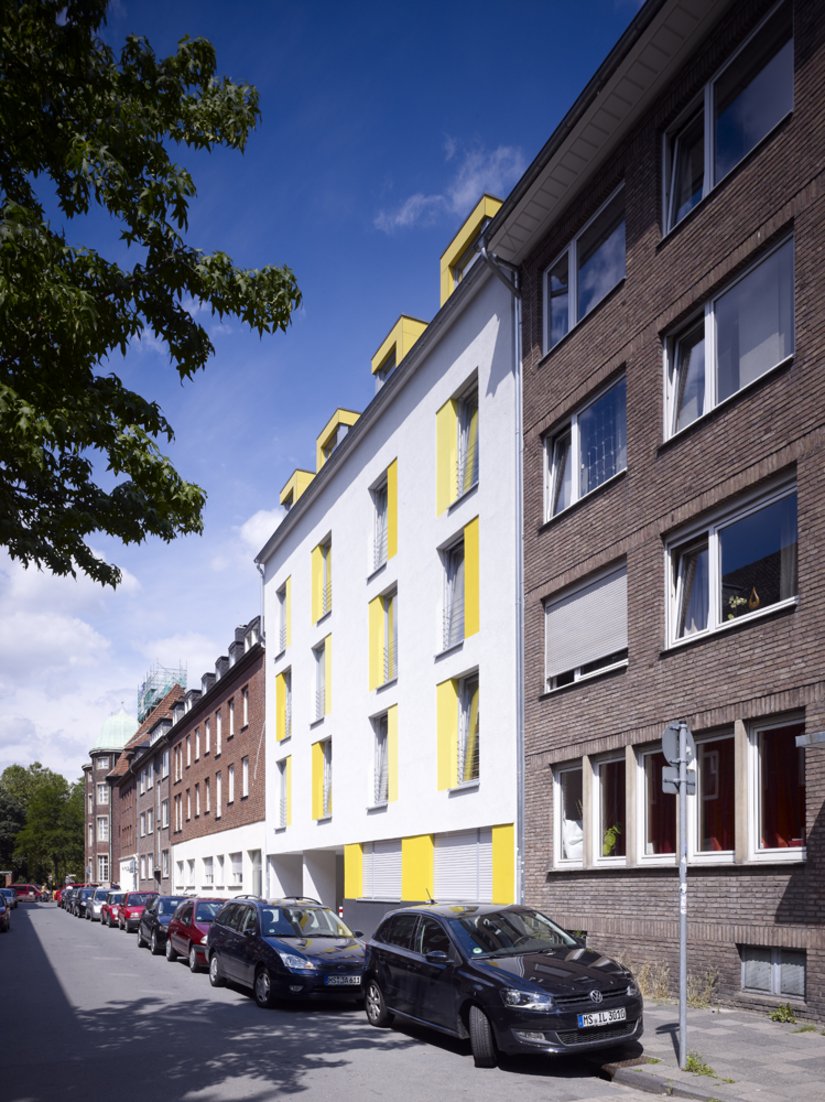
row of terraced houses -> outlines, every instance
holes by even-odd
[[[145,888],[316,896],[368,932],[395,903],[425,899],[527,901],[631,962],[678,974],[677,797],[662,790],[662,730],[682,717],[695,735],[697,784],[688,806],[689,971],[714,980],[721,1000],[751,1005],[791,1002],[800,1014],[825,1019],[825,677],[825,592],[816,557],[825,540],[825,344],[817,289],[823,252],[824,22],[815,0],[648,0],[507,199],[482,198],[440,258],[441,307],[429,322],[402,315],[372,357],[375,396],[363,412],[336,409],[317,438],[314,470],[284,472],[284,518],[256,558],[264,580],[264,616],[242,626],[197,690],[174,684],[136,724],[110,720],[87,765],[88,875]]]

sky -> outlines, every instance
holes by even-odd
[[[216,47],[219,74],[258,87],[262,117],[244,152],[181,153],[199,192],[190,206],[188,242],[206,251],[225,250],[242,268],[285,263],[294,270],[304,299],[287,332],[258,339],[233,319],[201,315],[216,350],[206,370],[182,385],[162,345],[150,337],[133,343],[124,359],[110,364],[129,387],[158,402],[175,430],[175,441],[164,449],[182,475],[207,491],[203,535],[127,547],[99,532],[90,541],[95,551],[123,570],[118,590],[20,567],[0,549],[0,767],[39,762],[75,781],[108,716],[122,707],[135,715],[138,687],[154,665],[187,668],[189,687],[196,687],[234,637],[234,628],[261,613],[261,584],[253,560],[281,518],[279,491],[297,466],[314,470],[316,437],[337,406],[361,411],[375,394],[369,360],[402,312],[429,322],[438,309],[440,255],[483,192],[505,198],[637,12],[640,0],[420,0],[413,4],[380,0],[112,0],[103,37],[118,51],[128,33],[146,36],[159,56],[173,52],[180,37],[207,37]],[[103,218],[67,226],[68,240],[106,249],[113,237]]]

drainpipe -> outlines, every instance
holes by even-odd
[[[488,252],[486,242],[482,237],[479,246],[479,252],[482,259],[511,294],[513,335],[514,389],[515,529],[515,574],[514,597],[515,627],[516,740],[516,839],[515,898],[517,902],[524,902],[525,833],[524,799],[525,783],[524,697],[524,579],[523,556],[524,552],[523,523],[523,412],[521,334],[521,294],[519,269]]]

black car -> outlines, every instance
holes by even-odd
[[[80,918],[85,918],[87,903],[90,903],[96,889],[93,885],[92,887],[82,887],[73,894],[71,909],[71,913]]]
[[[252,900],[234,900],[223,907],[210,927],[207,937],[207,954],[210,983],[218,987],[230,981],[251,989],[259,1006],[268,1007],[278,999],[343,997],[360,1002],[364,944],[331,910],[316,902],[297,899]]]
[[[643,1030],[643,1000],[631,974],[621,964],[590,949],[539,912],[523,906],[467,905],[429,905],[399,909],[386,916],[368,943],[363,980],[367,1019],[374,1026],[387,1026],[395,1015],[456,1037],[469,1039],[476,1067],[494,1066],[498,1053],[571,1053],[619,1045],[639,1038]]]
[[[187,897],[180,895],[159,895],[153,897],[147,904],[140,918],[137,933],[137,947],[149,946],[153,955],[163,954],[166,942],[167,928],[176,909]]]

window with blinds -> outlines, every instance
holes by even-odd
[[[492,831],[489,827],[480,829],[436,835],[434,847],[434,895],[440,901],[491,901],[493,879],[492,856]]]
[[[465,631],[465,553],[463,538],[444,553],[445,573],[444,609],[443,618],[443,648],[447,649],[458,644],[464,639]]]
[[[396,901],[401,899],[402,862],[400,839],[366,842],[362,848],[362,891],[365,898],[380,899]]]
[[[578,680],[624,664],[627,660],[627,571],[624,563],[549,601],[545,605],[546,654],[546,683],[549,690],[559,688]]]
[[[374,806],[382,806],[388,802],[389,792],[388,736],[389,732],[388,716],[386,713],[373,719],[374,739],[374,769],[373,800]]]

